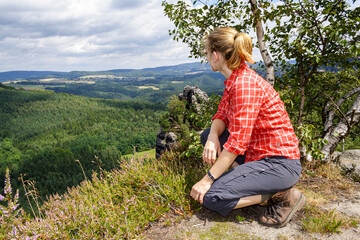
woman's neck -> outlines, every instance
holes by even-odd
[[[230,77],[233,71],[228,67],[227,62],[224,57],[222,53],[218,52],[213,52],[211,55],[209,54],[211,58],[210,64],[211,66],[213,71],[217,71],[221,72],[223,76],[227,79]]]
[[[228,79],[229,79],[229,78],[231,75],[233,71],[234,70],[232,70],[227,67],[225,67],[227,68],[220,71],[225,78]]]

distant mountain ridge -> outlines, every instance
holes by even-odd
[[[183,72],[200,71],[198,70],[206,71],[210,71],[211,69],[209,65],[206,65],[199,62],[195,62],[193,63],[187,63],[169,66],[163,66],[151,68],[135,69],[116,69],[100,71],[73,71],[69,72],[51,71],[14,71],[0,72],[0,82],[12,81],[21,80],[30,80],[34,78],[57,77],[62,77],[66,78],[70,75],[83,75],[104,74],[108,74],[115,73],[113,74],[126,73],[137,73],[142,74],[140,73],[156,72],[163,73],[167,72],[172,73],[179,72]]]
[[[21,80],[25,80],[29,78],[46,76],[54,74],[60,74],[64,72],[48,71],[8,71],[6,72],[0,72],[0,82],[10,81]]]

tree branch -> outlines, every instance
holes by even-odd
[[[353,110],[352,115],[350,122],[348,120],[346,114],[343,113],[340,108],[341,104],[342,104],[350,97],[355,94],[360,92],[360,86],[359,88],[355,88],[353,89],[342,97],[335,103],[330,96],[325,93],[323,94],[331,100],[329,102],[336,108],[332,110],[327,114],[327,116],[326,123],[324,127],[324,132],[327,132],[332,126],[332,122],[335,114],[334,114],[336,110],[339,112],[346,122],[346,123],[350,129],[351,127],[354,115],[355,114]],[[326,104],[326,106],[330,105],[331,104]]]
[[[203,5],[207,5],[208,4],[208,0],[204,0],[207,2],[205,4],[202,0],[198,0],[196,1],[192,1],[194,5],[196,2],[199,2],[203,4]]]
[[[327,21],[327,20],[329,17],[331,13],[335,6],[337,6],[339,3],[343,1],[344,0],[337,0],[339,1],[335,2],[329,11],[329,14],[320,22],[322,23],[326,21]]]

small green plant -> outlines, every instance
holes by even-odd
[[[359,226],[359,225],[358,221],[354,220],[353,218],[351,221],[350,219],[350,226],[353,227],[358,228]]]
[[[300,144],[304,146],[306,146],[307,151],[306,153],[311,155],[314,161],[315,160],[320,160],[324,158],[324,154],[319,150],[328,142],[325,139],[316,137],[317,133],[316,132],[316,128],[311,124],[307,124],[309,125],[304,125],[299,127],[298,130],[300,137]]]
[[[345,224],[344,220],[335,213],[335,209],[331,210],[333,211],[325,212],[319,212],[319,211],[313,216],[307,213],[307,217],[302,221],[302,226],[304,230],[309,232],[328,233],[338,233],[342,232],[338,229],[341,227]]]
[[[247,218],[239,215],[238,216],[237,214],[236,219],[241,223],[247,220]]]
[[[182,145],[186,150],[181,153],[180,157],[182,158],[187,157],[185,158],[201,159],[202,151],[203,151],[203,147],[201,143],[200,136],[197,132],[193,131],[191,132],[190,132],[187,139],[182,139],[181,142]]]

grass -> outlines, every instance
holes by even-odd
[[[138,86],[139,89],[146,89],[150,88],[154,90],[159,90],[159,88],[154,86]]]
[[[140,152],[136,152],[132,154],[123,155],[122,158],[124,159],[128,159],[128,160],[132,158],[134,156],[135,159],[143,158],[150,159],[155,159],[156,157],[156,150],[154,149],[149,150]]]
[[[302,227],[305,231],[309,232],[326,233],[341,233],[340,228],[356,227],[358,224],[356,220],[337,213],[335,209],[329,211],[325,211],[313,210],[311,215],[308,214],[306,218],[302,220]]]
[[[336,209],[328,210],[324,210],[318,206],[337,200],[342,197],[350,199],[354,192],[357,188],[355,183],[345,177],[341,173],[341,169],[330,163],[324,164],[308,163],[301,178],[297,186],[305,195],[307,199],[307,203],[305,206],[301,220],[301,226],[306,232],[315,233],[340,233],[342,229],[357,227],[360,219],[353,217],[349,217],[341,213],[336,211]]]

